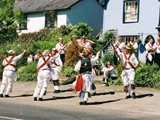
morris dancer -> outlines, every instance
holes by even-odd
[[[91,90],[91,86],[93,82],[92,70],[92,66],[95,64],[99,57],[100,53],[99,51],[96,56],[97,57],[95,57],[92,59],[90,59],[90,53],[88,52],[86,52],[82,55],[85,57],[81,60],[79,60],[75,67],[74,71],[75,69],[75,71],[80,73],[81,74],[78,78],[76,82],[76,86],[75,89],[76,91],[80,91],[80,96],[79,94],[80,100],[79,104],[82,105],[86,105],[88,100],[88,98],[90,95]]]
[[[122,41],[122,37],[118,37],[118,39],[116,43],[115,42],[114,47],[118,48],[119,50],[119,51],[123,52],[123,48],[125,45],[126,44]],[[115,52],[114,57],[114,65],[117,65],[119,58],[118,60],[118,56]]]
[[[125,98],[127,99],[131,97],[132,94],[132,98],[134,99],[136,98],[135,89],[134,76],[135,78],[135,70],[137,67],[139,63],[137,59],[134,54],[130,53],[130,51],[131,49],[127,46],[124,47],[124,52],[120,52],[118,48],[116,48],[116,50],[122,61],[122,65],[123,69],[121,76],[123,81],[124,88],[124,92],[126,92],[126,96]],[[130,94],[131,92],[131,95]]]
[[[2,83],[0,91],[0,97],[3,97],[3,93],[5,90],[6,85],[7,87],[5,94],[5,97],[9,97],[9,95],[12,89],[13,83],[13,82],[15,79],[16,76],[17,78],[16,73],[16,65],[17,61],[23,57],[26,52],[26,50],[22,51],[24,52],[17,56],[13,56],[15,55],[15,51],[11,50],[8,51],[9,56],[8,57],[4,59],[2,64],[4,67],[3,72]]]
[[[56,45],[56,47],[55,47],[58,52],[59,52],[60,56],[60,58],[63,64],[64,64],[65,60],[65,45],[63,43],[63,38],[61,37],[60,36],[59,41]]]
[[[33,96],[34,97],[34,101],[37,101],[39,97],[39,101],[43,101],[43,96],[45,93],[47,89],[49,81],[50,81],[51,77],[51,61],[57,58],[55,57],[57,56],[51,57],[49,55],[50,51],[48,50],[44,50],[39,59],[37,66],[38,75],[37,78],[37,83]]]
[[[130,37],[130,42],[127,44],[130,45],[128,44],[132,45],[133,49],[137,52],[138,47],[138,43],[134,41],[134,38],[132,37]]]
[[[83,50],[89,49],[90,51],[93,50],[93,49],[90,44],[91,43],[87,42],[85,36],[83,36],[80,41],[79,43],[80,45],[81,46],[85,49]]]
[[[63,64],[62,63],[61,59],[60,58],[60,56],[58,52],[55,47],[54,49],[53,47],[52,51],[52,55],[50,56],[55,56],[55,55],[59,56],[59,57],[55,57],[57,58],[51,61],[51,65],[52,71],[51,69],[52,74],[51,72],[51,77],[53,82],[54,88],[54,93],[59,93],[60,91],[59,84],[60,86],[59,79],[59,75],[62,69]]]

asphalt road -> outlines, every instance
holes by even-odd
[[[45,108],[41,107],[24,105],[8,104],[4,103],[0,105],[0,120],[118,120],[116,119],[121,120],[159,120],[159,118],[160,116],[148,115],[141,115],[133,113],[126,113],[119,111],[108,109],[104,111],[98,111],[98,113],[91,110],[93,112],[88,112],[84,110],[82,111],[62,110],[64,109],[58,110],[56,108],[50,109]],[[83,109],[84,109],[88,106],[84,106]]]
[[[122,87],[118,86],[102,87],[101,84],[96,84],[97,88],[97,96],[92,96],[89,100],[89,105],[83,106],[78,105],[78,93],[76,94],[71,90],[72,86],[70,85],[65,86],[61,86],[62,92],[58,94],[54,94],[52,91],[53,87],[50,83],[49,86],[48,91],[46,96],[44,96],[44,101],[33,101],[33,93],[36,83],[37,82],[15,82],[14,84],[13,93],[11,93],[10,98],[0,98],[0,120],[160,120],[160,97],[159,95],[160,91],[158,90],[147,88],[137,88],[137,99],[124,99],[125,95],[122,91]]]

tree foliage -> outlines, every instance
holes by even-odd
[[[91,36],[93,29],[90,27],[85,23],[83,23],[79,22],[79,23],[73,26],[72,31],[70,34],[71,35],[77,35],[78,38],[82,38],[80,37],[84,36],[89,39],[93,38],[92,37],[92,34]]]
[[[0,0],[0,43],[3,43],[10,40],[15,39],[13,38],[17,37],[17,27],[18,29],[17,23],[21,21],[20,16],[21,16],[21,12],[19,11],[15,12],[13,11],[14,7],[14,2],[16,1],[12,0]]]

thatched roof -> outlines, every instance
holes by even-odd
[[[79,2],[81,0],[17,0],[15,3],[15,10],[19,9],[23,10],[21,11],[25,13],[40,12],[47,11],[56,10],[60,10],[67,9]]]

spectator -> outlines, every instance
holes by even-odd
[[[116,73],[114,67],[115,66],[111,66],[113,65],[109,62],[106,62],[106,65],[103,69],[104,74],[103,75],[103,79],[104,85],[102,86],[109,86],[108,81],[110,77],[112,79],[117,78]]]

